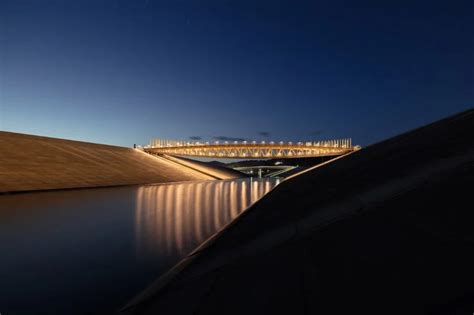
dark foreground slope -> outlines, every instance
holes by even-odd
[[[240,219],[196,251],[126,306],[121,312],[133,314],[443,314],[472,314],[474,307],[474,210],[473,202],[474,172],[474,111],[472,110],[377,144],[341,158],[283,182],[251,208]]]
[[[0,192],[9,192],[56,189],[94,187],[136,184],[215,179],[216,178],[181,165],[166,160],[158,159],[140,151],[128,148],[74,141],[6,132],[0,132]]]

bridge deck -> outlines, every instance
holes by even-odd
[[[144,151],[150,153],[212,158],[238,158],[251,159],[274,158],[294,158],[313,157],[336,156],[346,154],[356,150],[360,147],[352,145],[350,140],[332,140],[334,141],[299,143],[295,144],[291,143],[276,143],[272,142],[268,143],[200,143],[174,141],[158,142],[152,142],[153,144],[144,148]]]

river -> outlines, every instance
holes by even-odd
[[[208,181],[92,189],[39,192],[0,196],[0,311],[1,315],[18,314],[108,314],[113,313],[205,240],[233,219],[278,184],[279,180],[266,178],[217,181]]]

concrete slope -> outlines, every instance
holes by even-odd
[[[93,187],[135,184],[214,179],[215,178],[186,167],[164,160],[160,160],[145,153],[128,148],[36,136],[6,132],[0,132],[0,192],[10,192],[57,189]]]
[[[474,210],[472,198],[474,177],[474,109],[404,134],[318,166],[283,182],[224,230],[209,240],[128,304],[121,312],[129,314],[257,314],[471,314],[474,310]]]
[[[175,162],[181,165],[194,169],[219,179],[231,179],[238,178],[247,177],[247,175],[238,171],[226,167],[215,165],[211,165],[207,163],[181,157],[166,155],[162,155],[163,157]]]

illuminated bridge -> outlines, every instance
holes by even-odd
[[[219,158],[234,158],[251,159],[274,158],[294,158],[315,157],[336,156],[345,154],[356,150],[361,147],[352,145],[351,139],[345,139],[311,142],[299,142],[295,143],[289,142],[283,142],[263,141],[259,142],[253,141],[247,141],[219,142],[181,141],[158,139],[153,139],[150,144],[143,148],[145,152],[153,154],[161,154],[196,157]]]

